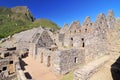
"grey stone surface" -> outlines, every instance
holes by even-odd
[[[86,80],[92,76],[97,70],[98,72],[98,68],[100,68],[104,63],[105,65],[105,61],[106,62],[110,59],[108,58],[110,57],[107,56],[103,57],[99,59],[89,63],[89,64],[86,65],[78,69],[74,72],[74,80]]]
[[[69,49],[71,50],[66,50],[59,52],[60,61],[59,65],[60,63],[60,74],[65,74],[69,72],[71,70],[76,66],[80,64],[84,63],[84,48],[83,50],[81,49],[76,50],[78,49]]]
[[[80,26],[81,26],[79,21],[74,21],[70,26],[69,28],[69,32],[70,34],[74,34],[78,32],[79,32]]]
[[[82,26],[84,26],[88,27],[90,25],[91,21],[89,16],[87,16]]]
[[[65,23],[64,27],[54,33],[51,32],[50,29],[43,29],[42,27],[36,28],[29,30],[21,32],[12,36],[11,38],[12,40],[10,44],[13,42],[12,46],[13,45],[16,46],[18,51],[19,55],[26,53],[23,51],[27,49],[29,50],[29,54],[33,56],[33,58],[41,64],[42,63],[47,66],[51,68],[52,71],[58,74],[65,74],[72,70],[72,69],[80,64],[87,64],[94,60],[98,59],[102,57],[107,54],[108,54],[108,49],[112,40],[113,42],[115,38],[116,39],[120,39],[119,32],[120,34],[119,27],[113,28],[115,27],[114,23],[115,24],[119,25],[119,19],[115,20],[113,11],[110,10],[107,16],[107,17],[102,13],[98,15],[95,22],[91,22],[90,19],[90,17],[86,17],[86,18],[82,26],[81,26],[79,21],[75,21],[69,26],[66,24]],[[89,73],[94,73],[95,68],[96,70],[96,65],[92,65],[95,67],[90,67],[90,70],[83,70],[86,71],[80,74],[84,76],[89,76]],[[116,36],[111,40],[110,40],[112,36]],[[97,64],[100,65],[102,64]]]
[[[115,20],[114,16],[114,12],[111,10],[108,11],[107,19],[107,23],[109,28],[113,29],[114,27]]]

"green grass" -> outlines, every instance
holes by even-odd
[[[84,64],[80,64],[77,66],[71,71],[67,74],[63,76],[61,80],[73,80],[74,76],[74,72],[78,67],[82,67],[83,65]]]
[[[19,32],[34,28],[35,27],[39,27],[41,26],[45,28],[53,28],[54,30],[59,29],[58,25],[51,21],[47,19],[43,19],[35,20],[33,23],[31,20],[33,17],[30,19],[31,14],[30,16],[29,16],[25,14],[19,13],[13,13],[10,8],[0,7],[0,39],[6,37],[10,35],[12,35],[16,33],[20,33]]]
[[[59,28],[58,25],[51,21],[47,19],[37,19],[39,20],[35,20],[32,25],[36,26],[34,27],[40,26],[40,25],[44,27],[55,28]]]
[[[75,71],[72,71],[68,73],[69,74],[64,75],[62,79],[60,80],[73,80],[74,72]]]

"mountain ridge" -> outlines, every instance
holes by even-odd
[[[17,7],[10,8],[4,7],[0,7],[0,38],[2,38],[6,37],[10,35],[12,35],[19,32],[30,29],[35,27],[39,27],[39,26],[51,28],[55,29],[59,29],[59,26],[55,23],[47,19],[39,19],[39,20],[34,18],[34,17],[30,11],[27,6],[15,6]]]

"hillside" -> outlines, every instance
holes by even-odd
[[[12,35],[19,32],[30,29],[34,27],[38,27],[41,26],[51,28],[58,29],[59,27],[55,23],[51,21],[46,19],[42,19],[36,20],[35,19],[29,9],[25,6],[19,6],[12,8],[0,7],[0,38],[2,38],[6,37],[10,35]]]

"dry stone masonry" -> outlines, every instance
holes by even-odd
[[[93,62],[93,65],[91,61],[102,59],[103,56],[108,55],[110,54],[108,50],[109,50],[111,42],[109,42],[113,40],[111,37],[114,35],[118,36],[120,32],[120,31],[116,31],[115,26],[116,24],[119,25],[119,19],[116,20],[114,17],[114,14],[112,10],[111,9],[108,13],[107,17],[102,13],[98,15],[95,22],[91,22],[89,15],[88,18],[87,16],[83,24],[81,25],[79,21],[74,21],[70,26],[67,24],[65,24],[63,28],[60,29],[60,30],[53,33],[49,30],[51,29],[45,29],[41,27],[32,29],[30,30],[24,31],[14,35],[10,38],[12,41],[12,47],[16,47],[16,51],[17,55],[16,56],[15,61],[11,62],[12,58],[9,63],[9,60],[4,57],[8,56],[9,51],[1,51],[0,55],[1,55],[0,63],[4,65],[5,66],[0,66],[0,72],[3,73],[8,76],[10,72],[11,73],[15,73],[17,74],[17,78],[21,78],[18,80],[26,80],[26,78],[23,72],[19,63],[20,59],[27,53],[29,53],[30,56],[31,54],[33,58],[38,61],[38,65],[42,63],[48,67],[50,67],[53,72],[57,74],[66,74],[77,67],[77,69],[80,64],[82,64],[86,65],[82,67],[75,71],[74,78],[74,80],[86,80],[102,65],[108,60],[108,58],[103,60],[103,62],[97,63],[98,62]],[[10,71],[9,69],[5,69],[9,66],[12,65],[12,62],[15,68],[15,70]],[[114,32],[115,34],[111,33]],[[6,62],[3,61],[6,60]]]

